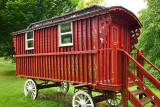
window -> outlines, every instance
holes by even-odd
[[[25,39],[26,37],[26,50],[29,50],[34,49],[34,32],[32,31],[28,31],[30,32],[26,32],[25,37],[26,35]]]
[[[72,22],[70,22],[68,23],[60,24],[59,27],[59,47],[68,46],[73,46],[73,40],[72,27]]]

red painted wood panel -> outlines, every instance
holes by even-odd
[[[113,84],[109,81],[114,81],[115,75],[114,76],[113,66],[114,62],[113,61],[114,58],[113,53],[113,49],[108,50],[106,49],[113,48],[113,42],[111,41],[112,37],[111,36],[112,34],[110,26],[107,30],[107,33],[103,40],[107,42],[101,46],[100,37],[100,30],[99,26],[101,26],[98,15],[94,17],[89,17],[85,19],[75,20],[73,23],[73,46],[59,47],[59,36],[58,25],[53,25],[49,27],[45,28],[38,29],[34,31],[34,50],[25,50],[25,34],[20,34],[16,36],[15,44],[16,50],[16,55],[28,54],[51,53],[64,52],[64,53],[68,52],[87,51],[96,50],[100,53],[96,54],[91,53],[83,54],[76,54],[68,55],[70,54],[61,55],[31,56],[16,58],[17,63],[16,66],[17,69],[16,74],[19,75],[29,76],[37,78],[42,78],[51,79],[57,81],[65,81],[75,83],[80,83],[89,85],[94,84],[94,85],[98,82],[102,84]],[[129,29],[126,27],[124,27],[124,34],[121,40],[125,41],[123,45],[124,45],[125,50],[129,51],[128,45],[127,47],[126,44],[131,45],[126,41],[130,41],[129,37]],[[119,57],[117,63],[120,63],[121,61],[120,53],[117,53]],[[119,44],[122,45],[123,41]],[[122,69],[121,67],[116,69]]]

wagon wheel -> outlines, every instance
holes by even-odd
[[[28,79],[25,83],[24,88],[24,92],[25,96],[29,97],[33,99],[36,99],[38,94],[38,91],[36,82],[32,79]]]
[[[94,102],[92,98],[87,92],[83,91],[79,91],[75,93],[72,100],[72,107],[95,107]]]
[[[68,92],[69,88],[69,83],[65,82],[60,82],[61,86],[57,87],[57,91],[65,94]]]
[[[112,92],[108,94],[113,98],[107,100],[107,102],[109,105],[109,106],[113,107],[111,106],[116,107],[120,107],[121,106],[123,102],[122,101],[122,93],[120,92]]]

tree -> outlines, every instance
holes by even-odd
[[[14,54],[14,50],[12,36],[9,34],[12,32],[24,29],[30,24],[34,22],[35,22],[49,18],[63,14],[75,10],[76,7],[78,3],[78,0],[7,0],[0,0],[0,4],[4,4],[0,7],[0,45],[0,56],[7,56],[12,55]]]
[[[78,3],[77,9],[82,9],[89,6],[93,5],[97,5],[106,6],[108,4],[104,1],[106,0],[80,0],[79,5]]]
[[[137,47],[144,50],[144,54],[147,59],[148,59],[159,68],[160,68],[160,1],[158,0],[146,0],[148,8],[142,10],[139,12],[139,16],[140,22],[141,22],[143,27],[141,29],[141,36],[139,38],[139,42]],[[145,66],[156,78],[157,76],[159,80],[160,79],[159,75],[160,74],[156,72],[158,71],[154,71],[152,67],[150,66],[145,65]]]
[[[139,47],[144,50],[145,56],[150,59],[150,61],[160,67],[159,62],[160,64],[160,1],[158,0],[146,0],[147,2],[147,6],[148,6],[147,8],[140,11],[139,14],[139,18],[143,26],[141,30],[141,35],[139,39],[139,42],[138,47]]]

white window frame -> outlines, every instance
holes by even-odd
[[[61,25],[64,24],[66,23],[64,23],[58,25],[59,31],[59,47],[72,46],[73,46],[73,27],[72,29],[73,23],[71,22],[67,22],[67,23],[71,23],[71,31],[69,32],[61,33]],[[67,35],[65,34],[72,34],[72,43],[68,43],[62,44],[61,41],[63,35]]]
[[[34,48],[34,30],[30,31],[27,31],[25,34],[25,47],[26,49],[24,50],[33,50]],[[31,39],[27,39],[27,33],[29,32],[33,32],[33,38]],[[33,47],[29,48],[28,47],[28,41],[32,41],[33,39]]]

